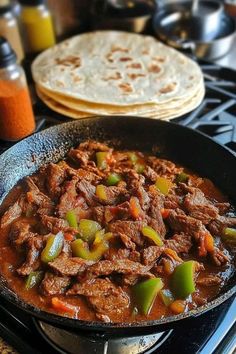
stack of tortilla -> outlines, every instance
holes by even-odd
[[[157,41],[152,37],[123,32],[109,31],[98,31],[75,36],[41,53],[32,64],[32,71],[38,95],[45,104],[55,111],[72,118],[81,118],[100,115],[131,115],[149,117],[167,120],[180,116],[194,109],[201,103],[205,92],[202,72],[197,63],[175,50]]]

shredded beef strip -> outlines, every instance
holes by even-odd
[[[136,249],[136,244],[132,241],[130,237],[125,234],[121,233],[119,233],[119,236],[122,242],[127,249],[134,250]]]
[[[170,193],[165,197],[164,204],[164,208],[167,209],[181,209],[182,207],[182,201],[183,197],[180,195],[176,194],[172,191],[170,191]]]
[[[167,219],[167,221],[172,230],[179,232],[183,232],[193,237],[197,240],[200,238],[201,233],[205,233],[208,231],[207,230],[200,220],[198,220],[192,217],[186,215],[182,210],[178,209],[176,210],[171,210]]]
[[[40,289],[43,295],[50,296],[63,294],[69,286],[71,281],[71,278],[67,276],[58,276],[53,273],[47,272],[46,273],[41,283]]]
[[[39,189],[36,185],[31,177],[27,177],[25,181],[27,186],[28,191],[26,195],[27,197],[28,202],[33,204],[37,206],[38,208],[37,213],[40,215],[51,215],[53,212],[54,208],[54,204],[50,198],[42,192]]]
[[[81,295],[86,296],[88,301],[96,312],[104,314],[109,317],[110,314],[118,313],[116,314],[122,313],[125,309],[129,307],[130,300],[128,296],[121,287],[115,286],[109,279],[105,278],[106,279],[96,279],[88,280],[80,284],[75,284],[68,292],[67,290],[67,295]]]
[[[214,220],[213,220],[209,223],[208,228],[213,235],[218,236],[222,236],[224,228],[229,227],[235,228],[236,226],[236,217],[230,217],[222,216],[218,216],[218,218]]]
[[[75,169],[73,175],[77,177],[80,180],[86,180],[93,184],[96,183],[100,182],[102,178],[99,172],[99,176],[98,174],[88,170],[89,169],[84,169],[80,168],[76,170]]]
[[[219,211],[217,207],[212,204],[209,200],[207,200],[203,192],[198,188],[190,187],[183,183],[178,184],[180,185],[183,190],[187,192],[187,195],[184,197],[183,206],[191,217],[201,220],[203,224],[208,224],[211,220],[215,219],[219,215]]]
[[[171,249],[178,253],[188,253],[193,245],[192,243],[191,236],[187,234],[183,233],[179,233],[181,234],[176,234],[169,239],[164,241],[166,247]]]
[[[103,279],[97,278],[98,279],[93,279],[87,280],[81,283],[75,283],[72,287],[72,288],[68,290],[66,294],[69,295],[81,295],[89,297],[92,296],[102,296],[110,294],[117,294],[117,287],[107,278]]]
[[[24,276],[28,275],[33,271],[39,267],[40,263],[39,257],[43,247],[43,236],[33,235],[35,236],[30,237],[26,242],[27,249],[27,253],[26,260],[21,267],[17,269],[17,273],[20,275]]]
[[[111,232],[118,235],[123,234],[127,235],[134,243],[140,246],[143,244],[143,239],[141,235],[141,230],[143,226],[147,223],[140,221],[123,221],[119,220],[110,224],[109,228]]]
[[[68,257],[63,254],[62,254],[53,261],[48,263],[48,266],[54,271],[60,275],[65,276],[75,276],[79,274],[77,273],[82,273],[83,271],[94,263],[93,261],[84,260],[84,259],[77,257]]]
[[[231,208],[230,203],[226,202],[215,202],[214,204],[217,209],[219,210],[219,214],[222,215],[227,213],[230,209]]]
[[[133,180],[131,188],[131,193],[138,198],[140,204],[143,210],[147,210],[149,206],[150,200],[149,196],[143,185],[145,183],[145,179],[144,178],[141,178]]]
[[[117,259],[113,261],[106,260],[102,260],[96,263],[88,268],[87,269],[84,274],[84,279],[91,279],[106,275],[108,275],[114,273],[129,274],[140,275],[144,275],[150,278],[154,276],[149,272],[150,268],[150,266],[144,266],[137,262],[134,262],[127,259]]]
[[[119,219],[125,220],[131,218],[130,209],[130,205],[128,201],[126,201],[122,203],[114,206],[97,206],[92,208],[92,213],[95,221],[99,222],[102,225],[106,225],[106,224]]]
[[[106,144],[91,140],[89,140],[80,144],[78,148],[83,151],[98,152],[100,151],[105,152],[111,151],[114,149],[112,149],[107,145]]]
[[[154,195],[152,195],[150,205],[150,207],[148,211],[148,216],[150,216],[146,218],[148,222],[148,226],[149,225],[156,231],[160,234],[161,237],[164,237],[166,233],[166,229],[161,213],[162,208],[163,210],[163,198],[157,193]]]
[[[151,167],[159,176],[166,177],[170,178],[171,177],[174,179],[176,175],[183,171],[183,169],[182,167],[178,167],[172,162],[168,160],[158,158],[153,156],[149,156],[148,159],[147,157],[148,163]]]
[[[63,185],[63,190],[59,203],[57,207],[58,215],[62,218],[64,218],[67,212],[76,208],[80,200],[76,188],[77,182],[78,184],[78,179],[77,177],[73,177],[71,181],[66,182],[64,186]]]
[[[51,216],[43,215],[41,218],[41,220],[42,224],[46,227],[48,232],[53,232],[51,233],[56,234],[61,231],[70,233],[73,235],[75,235],[78,231],[75,229],[71,227],[69,227],[69,225],[67,221],[63,219]]]
[[[146,178],[150,181],[154,183],[156,182],[158,175],[151,167],[147,165],[145,168],[143,173]]]
[[[46,178],[46,184],[47,190],[49,194],[52,199],[54,198],[56,199],[60,196],[61,192],[61,186],[63,183],[66,177],[66,173],[65,169],[60,166],[60,165],[52,163],[50,163],[47,167],[45,172]]]
[[[105,252],[104,256],[105,260],[109,260],[112,261],[118,259],[125,259],[130,258],[130,253],[131,253],[129,249],[125,248],[124,249],[120,248],[121,249],[111,248],[111,247]]]
[[[82,180],[78,182],[77,187],[78,190],[82,195],[86,201],[89,206],[93,206],[95,203],[94,198],[95,200],[95,192],[96,188],[90,182],[85,180]]]
[[[162,254],[164,249],[163,247],[155,246],[150,246],[146,248],[145,248],[142,255],[142,260],[144,265],[149,265],[153,266],[154,264]]]
[[[11,227],[9,237],[10,240],[13,245],[17,248],[22,246],[30,237],[34,236],[35,235],[31,232],[30,231],[30,226],[27,220],[19,220],[15,222],[11,225]]]
[[[25,208],[25,202],[26,204],[25,197],[22,195],[21,195],[12,206],[9,207],[3,215],[1,219],[1,222],[0,227],[3,228],[7,227],[9,225],[14,221],[21,216]]]
[[[214,264],[218,265],[216,266],[221,266],[228,262],[229,262],[230,259],[228,251],[226,249],[220,250],[219,248],[215,247],[213,252],[210,255],[211,258]]]

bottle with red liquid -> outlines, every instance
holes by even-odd
[[[22,67],[17,64],[17,58],[15,53],[6,39],[0,36],[0,139],[11,141],[16,141],[25,137],[34,132],[35,128],[35,122],[28,88],[24,71]]]

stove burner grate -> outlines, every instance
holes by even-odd
[[[162,345],[164,341],[168,338],[172,331],[172,330],[165,332],[157,333],[153,335],[149,335],[137,337],[122,338],[105,340],[101,336],[97,338],[87,337],[81,335],[77,335],[66,330],[60,329],[41,321],[34,320],[35,326],[44,339],[60,353],[65,354],[65,353],[74,354],[82,353],[97,354],[131,354],[152,353]]]

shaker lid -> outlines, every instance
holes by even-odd
[[[16,54],[12,48],[9,43],[5,38],[0,36],[0,68],[4,68],[11,64],[15,63],[17,58],[16,55]]]
[[[12,6],[10,5],[0,5],[0,15],[4,15],[6,13],[11,11],[12,10]]]
[[[45,3],[45,0],[19,0],[19,2],[21,5],[32,6],[36,6],[41,5]]]

